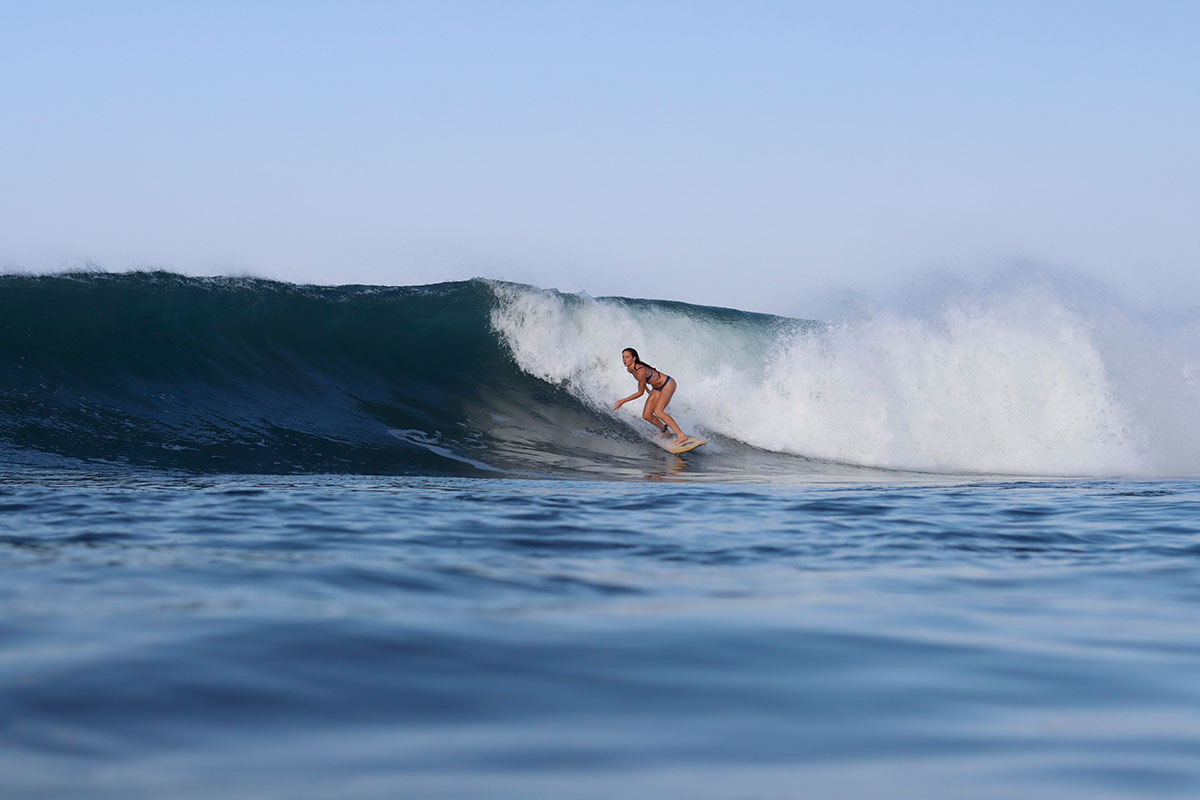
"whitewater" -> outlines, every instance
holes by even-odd
[[[843,463],[903,470],[1051,475],[1195,474],[1200,470],[1198,352],[1172,349],[1172,335],[1162,335],[1115,313],[1088,317],[1041,285],[953,302],[929,319],[887,313],[836,324],[700,309],[682,304],[577,298],[523,287],[496,286],[499,303],[492,320],[523,370],[567,389],[599,410],[628,388],[628,378],[612,367],[614,353],[633,345],[666,367],[682,386],[672,407],[693,427],[766,450]]]

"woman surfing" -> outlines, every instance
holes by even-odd
[[[622,351],[622,359],[628,372],[638,380],[638,389],[636,393],[616,401],[612,407],[614,411],[620,408],[623,404],[641,397],[645,392],[650,391],[642,413],[643,418],[659,429],[659,437],[667,437],[672,430],[676,437],[674,445],[678,447],[689,442],[690,438],[682,432],[675,420],[665,410],[672,398],[677,387],[677,382],[671,377],[642,362],[635,348],[627,348]]]

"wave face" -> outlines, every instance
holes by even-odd
[[[489,471],[488,444],[481,435],[507,407],[525,414],[554,408],[559,424],[586,413],[564,393],[516,370],[490,329],[489,314],[495,295],[484,281],[400,288],[298,286],[261,280],[188,278],[164,273],[6,278],[0,284],[0,358],[4,397],[0,401],[0,437],[17,451],[158,467],[227,472],[355,472],[385,474],[472,474]]]
[[[955,473],[1110,475],[1200,473],[1200,365],[1195,324],[1178,326],[1171,338],[1113,315],[1089,317],[1044,289],[1024,289],[948,306],[931,319],[886,315],[835,325],[670,302],[586,297],[480,280],[419,287],[311,287],[253,279],[197,279],[162,273],[0,277],[0,444],[8,460],[67,459],[206,472],[494,475],[499,474],[640,475],[663,465],[663,456],[645,441],[639,400],[614,415],[607,407],[635,386],[618,361],[622,347],[632,346],[680,382],[672,410],[685,428],[712,440],[688,465],[708,476],[846,473],[850,466]]]

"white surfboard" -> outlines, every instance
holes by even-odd
[[[674,454],[680,454],[690,451],[707,443],[706,440],[696,437],[687,437],[682,440],[677,439],[667,440],[663,445],[665,449]]]

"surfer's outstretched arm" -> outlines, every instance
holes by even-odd
[[[614,411],[618,409],[624,404],[638,398],[647,393],[646,381],[644,375],[633,373],[637,379],[638,383],[638,388],[637,392],[629,396],[616,401],[612,407]]]
[[[644,380],[639,379],[639,388],[638,392],[615,402],[612,407],[614,411],[620,408],[624,404],[640,397],[645,393],[645,385]]]

